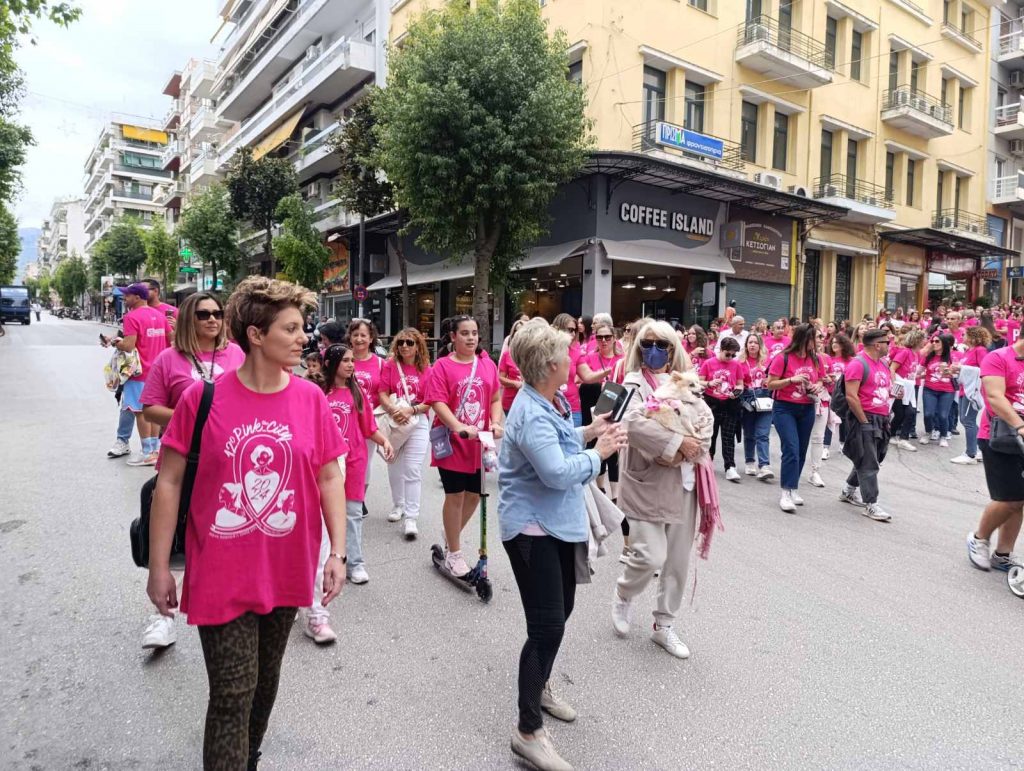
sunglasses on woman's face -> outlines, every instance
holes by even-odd
[[[415,341],[406,339],[401,340],[397,340],[395,345],[402,347],[412,347],[416,345]]]
[[[614,339],[614,335],[607,334],[605,335],[596,335],[595,338],[599,341],[609,341]]]
[[[646,349],[650,349],[655,346],[661,350],[667,350],[671,347],[671,343],[667,341],[658,339],[660,340],[643,340],[639,343],[641,348]]]
[[[567,326],[566,331],[570,333],[576,333],[577,331],[577,327],[575,326],[571,326],[573,327],[568,327]]]
[[[197,320],[206,321],[212,317],[218,320],[223,320],[225,311],[221,310],[210,311],[212,310],[198,310],[194,312]]]

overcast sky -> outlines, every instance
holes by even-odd
[[[32,130],[38,144],[29,150],[28,161],[23,170],[24,194],[15,209],[21,227],[39,227],[56,197],[83,194],[84,163],[104,124],[114,118],[144,122],[147,117],[160,122],[170,106],[170,98],[161,93],[172,72],[181,69],[190,57],[216,58],[218,46],[209,42],[219,25],[216,0],[176,0],[172,3],[149,0],[77,0],[83,11],[82,18],[65,31],[46,22],[34,26],[39,45],[25,45],[16,56],[25,74],[28,93],[23,103],[22,119]]]

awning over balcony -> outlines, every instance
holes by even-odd
[[[680,268],[729,274],[734,274],[735,270],[729,260],[724,256],[682,248],[668,242],[657,240],[617,241],[606,239],[600,240],[611,260],[675,268]]]
[[[920,228],[916,229],[882,232],[880,235],[881,240],[954,254],[958,256],[982,259],[987,258],[999,258],[1017,256],[1016,251],[933,228]]]
[[[123,137],[127,139],[132,139],[157,143],[164,144],[168,143],[168,135],[163,131],[124,124],[121,127]]]
[[[253,159],[257,160],[276,149],[289,139],[302,117],[305,110],[305,105],[304,105],[291,115],[276,129],[266,138],[254,147],[253,152]]]

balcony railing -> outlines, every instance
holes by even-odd
[[[790,54],[800,57],[815,66],[831,71],[835,70],[834,62],[822,42],[791,28],[780,26],[776,20],[765,14],[748,20],[739,26],[737,45],[742,46],[757,42],[764,42]]]
[[[952,106],[935,97],[929,95],[908,85],[901,85],[894,89],[888,89],[883,92],[882,105],[882,110],[895,109],[903,107],[907,107],[916,112],[951,125],[953,124]]]
[[[959,38],[966,42],[973,47],[980,48],[982,47],[982,43],[966,31],[949,22],[942,22],[942,28],[943,30],[950,33],[955,37]]]
[[[1017,196],[1021,181],[1018,173],[1014,175],[996,178],[993,181],[993,190],[992,199],[1012,198]]]
[[[122,173],[138,174],[142,175],[166,178],[172,177],[172,171],[165,171],[159,168],[135,166],[130,166],[118,163],[114,165],[115,170]]]
[[[953,208],[933,211],[932,227],[941,230],[951,230],[967,232],[986,238],[990,236],[988,223],[986,217]]]
[[[737,171],[744,171],[745,163],[742,157],[742,149],[739,143],[701,132],[690,132],[722,144],[722,158],[695,152],[690,152],[674,145],[658,143],[657,124],[667,121],[650,121],[633,126],[633,150],[637,152],[648,152],[656,150],[706,163],[712,166]],[[683,127],[672,126],[678,130]]]
[[[114,197],[127,198],[150,202],[154,202],[154,197],[152,192],[147,193],[145,192],[129,190],[129,189],[114,188],[112,194]]]
[[[1024,40],[1024,29],[1018,28],[1000,36],[999,41],[999,55],[1003,56],[1008,55],[1022,53],[1022,40]]]
[[[859,202],[868,205],[892,209],[894,205],[892,193],[880,185],[839,174],[834,174],[828,177],[818,177],[814,183],[814,198],[842,198]]]
[[[994,109],[995,127],[1002,127],[1018,123],[1018,117],[1021,110],[1021,101],[997,107]]]

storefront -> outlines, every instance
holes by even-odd
[[[883,283],[881,289],[882,299],[879,305],[891,311],[901,308],[906,312],[913,310],[922,311],[926,305],[927,254],[924,249],[901,243],[883,242],[884,247],[880,270]]]
[[[878,310],[875,293],[878,252],[870,233],[862,228],[826,226],[815,228],[813,235],[805,240],[803,254],[798,258],[800,298],[797,304],[802,319],[821,318],[827,321],[853,319]]]
[[[769,215],[741,207],[734,207],[730,213],[731,218],[722,235],[721,244],[731,263],[735,272],[726,282],[726,303],[736,302],[737,311],[751,324],[760,317],[770,321],[780,318],[789,318],[792,313],[792,299],[794,247],[796,238],[796,223],[790,217]]]

